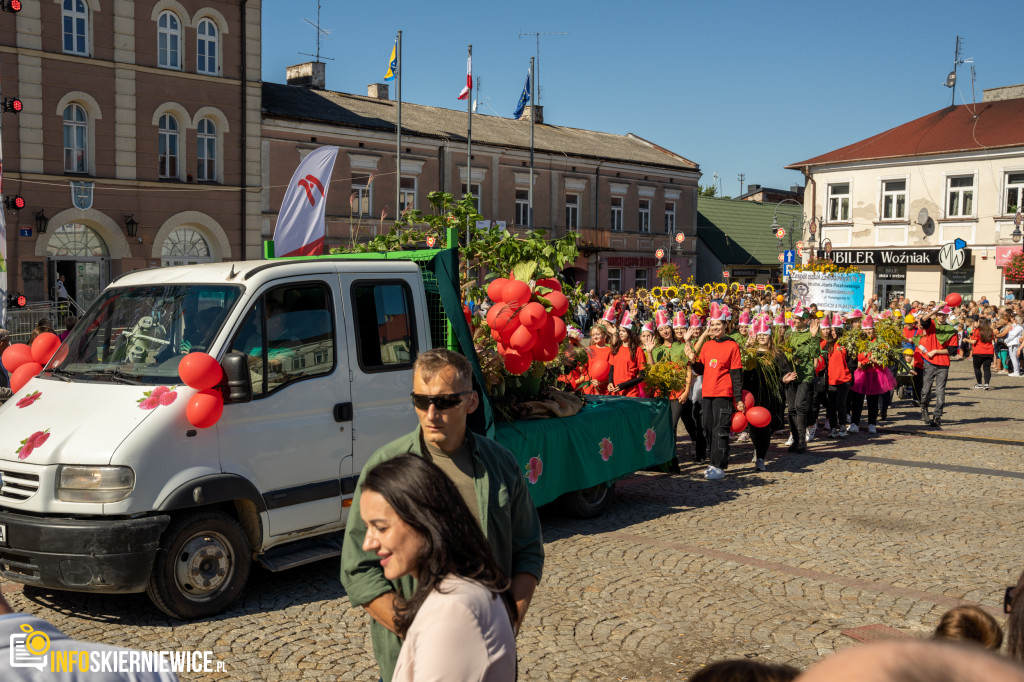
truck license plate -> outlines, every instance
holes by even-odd
[[[0,545],[6,546],[8,542],[6,530],[6,524],[0,524]]]

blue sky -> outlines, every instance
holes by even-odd
[[[956,34],[962,36],[962,57],[973,58],[976,74],[974,97],[980,101],[983,89],[1024,82],[1024,37],[1021,5],[1004,2],[905,2],[897,0],[850,3],[732,2],[565,0],[461,3],[400,0],[369,4],[322,0],[321,24],[331,35],[321,42],[329,89],[365,95],[367,83],[382,82],[396,31],[403,30],[403,101],[460,109],[456,96],[465,81],[466,44],[474,44],[474,76],[482,78],[480,113],[512,116],[537,39],[519,36],[520,32],[567,32],[571,35],[541,37],[540,97],[547,123],[618,133],[635,133],[699,163],[706,186],[717,172],[725,195],[739,194],[738,173],[746,173],[746,182],[783,188],[802,183],[802,175],[782,167],[842,146],[950,105],[952,92],[942,84],[952,67]],[[316,0],[265,0],[263,7],[263,79],[283,83],[286,66],[308,60],[301,52],[315,52],[315,30],[302,19],[316,17]],[[956,88],[956,104],[972,101],[970,64],[961,65]]]

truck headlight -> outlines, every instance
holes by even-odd
[[[60,500],[70,502],[104,503],[115,502],[125,499],[134,488],[135,474],[131,468],[119,466],[81,466],[63,465],[58,468],[57,482],[57,495]]]

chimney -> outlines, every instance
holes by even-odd
[[[389,85],[380,83],[372,83],[367,86],[368,90],[368,97],[380,100],[389,100]]]
[[[308,62],[292,66],[286,67],[286,81],[288,85],[295,85],[305,87],[311,89],[317,89],[321,90],[325,89],[325,63],[317,61],[318,62]]]
[[[761,185],[759,184],[748,184],[747,191],[748,194],[757,192],[761,190]]]
[[[528,105],[524,107],[524,111],[521,120],[528,121],[534,117],[534,112],[536,112],[535,124],[543,124],[543,106],[541,105],[533,106],[535,105]]]

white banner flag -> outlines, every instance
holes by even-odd
[[[329,190],[332,170],[339,148],[334,146],[325,146],[312,151],[299,165],[292,177],[285,194],[274,232],[274,256],[319,255],[323,253],[324,241],[326,232],[325,215],[326,196]]]

